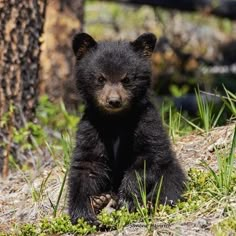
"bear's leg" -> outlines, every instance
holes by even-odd
[[[90,198],[110,191],[111,189],[111,178],[110,180],[111,171],[109,167],[108,159],[105,147],[97,131],[91,123],[87,119],[85,115],[80,122],[78,131],[76,139],[76,145],[71,163],[68,183],[69,197],[69,214],[71,218],[72,223],[76,223],[79,218],[83,218],[87,221],[91,223],[96,223],[97,219]]]
[[[160,203],[176,202],[184,191],[186,178],[184,173],[175,156],[171,148],[171,145],[167,135],[162,125],[161,119],[153,106],[149,103],[146,107],[144,112],[141,114],[138,125],[135,128],[135,137],[133,141],[133,146],[134,160],[129,169],[127,169],[120,186],[118,195],[119,199],[118,205],[120,205],[128,203],[129,210],[135,208],[134,194],[138,199],[141,204],[142,204],[140,191],[136,173],[145,181],[147,198],[148,201],[152,200],[153,204],[155,201],[156,195],[161,178],[163,175],[163,180],[160,197]]]
[[[76,224],[78,218],[83,218],[87,221],[91,223],[96,223],[96,216],[90,198],[93,196],[101,194],[106,188],[109,182],[108,174],[105,171],[107,168],[101,163],[93,161],[94,162],[84,161],[79,161],[74,159],[72,162],[71,167],[69,179],[69,213],[73,224]]]
[[[119,190],[119,194],[118,207],[127,206],[130,211],[134,211],[137,207],[136,198],[142,206],[143,204],[141,197],[141,192],[144,189],[140,189],[139,184],[137,179],[137,175],[141,177],[142,186],[146,186],[147,203],[150,202],[154,205],[156,201],[157,194],[159,187],[161,178],[163,178],[160,196],[159,203],[165,204],[174,204],[177,200],[181,198],[181,194],[183,193],[185,185],[184,186],[185,176],[182,170],[175,159],[166,166],[158,166],[152,165],[152,167],[146,169],[146,175],[144,179],[143,169],[128,170],[125,175],[123,179]]]
[[[186,187],[185,183],[186,181],[186,177],[182,169],[176,159],[175,159],[161,171],[161,175],[163,176],[163,180],[161,188],[161,192],[159,202],[162,204],[168,204],[172,205],[176,203],[177,201],[182,199],[182,195]]]

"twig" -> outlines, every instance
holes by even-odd
[[[4,157],[3,164],[3,168],[2,172],[3,178],[6,178],[8,176],[9,170],[9,158],[11,149],[11,145],[13,137],[13,118],[14,110],[12,108],[12,104],[10,101],[9,121],[7,123],[7,127],[9,132],[8,137],[8,139],[9,143],[7,143],[6,150]]]
[[[228,100],[229,99],[225,96],[223,96],[216,94],[214,94],[209,92],[201,91],[200,89],[200,93],[205,94],[211,96],[213,96],[219,98],[223,98]],[[236,100],[232,98],[232,101],[236,102]]]

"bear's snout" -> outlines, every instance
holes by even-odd
[[[108,105],[113,108],[120,108],[122,106],[122,102],[120,97],[118,96],[113,97],[115,96],[111,97],[108,97],[107,102]]]
[[[110,112],[117,112],[127,108],[128,103],[130,98],[128,93],[120,83],[113,83],[107,82],[102,89],[97,92],[97,101],[100,106],[101,107],[107,111]]]

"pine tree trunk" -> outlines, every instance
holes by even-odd
[[[0,168],[4,177],[8,174],[8,163],[9,155],[14,153],[14,146],[12,141],[13,135],[13,127],[19,128],[24,125],[24,120],[29,121],[33,121],[35,116],[35,110],[38,98],[39,72],[40,42],[45,18],[46,0],[6,0],[0,2]]]
[[[41,94],[47,94],[51,101],[57,102],[63,98],[68,108],[69,106],[74,107],[73,103],[77,102],[76,91],[73,91],[75,87],[73,77],[73,61],[74,55],[71,46],[71,42],[74,34],[82,30],[83,26],[84,12],[84,0],[59,0],[48,2],[44,34],[44,44],[42,45],[41,64],[42,68],[41,73],[41,77],[40,90]]]

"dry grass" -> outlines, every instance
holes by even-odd
[[[228,124],[230,125],[215,128],[208,133],[199,134],[195,133],[186,136],[179,139],[174,146],[178,158],[182,164],[185,169],[187,170],[192,167],[196,167],[201,168],[201,161],[206,161],[211,167],[216,168],[217,162],[216,154],[215,150],[216,148],[218,153],[223,152],[225,156],[229,152],[233,136],[234,126],[235,128],[235,123]]]
[[[34,222],[40,219],[44,216],[53,216],[53,208],[50,202],[55,204],[57,200],[59,193],[60,187],[62,183],[64,174],[59,167],[53,167],[51,163],[50,165],[45,166],[39,170],[31,170],[26,172],[18,171],[14,172],[6,179],[0,179],[0,192],[2,193],[0,196],[0,232],[7,230],[14,224]],[[59,211],[63,211],[66,205],[65,198],[65,190],[59,209]],[[40,188],[42,184],[45,180],[50,173],[50,175],[46,184],[40,193]],[[36,201],[32,195],[33,194],[38,194],[40,195]]]

